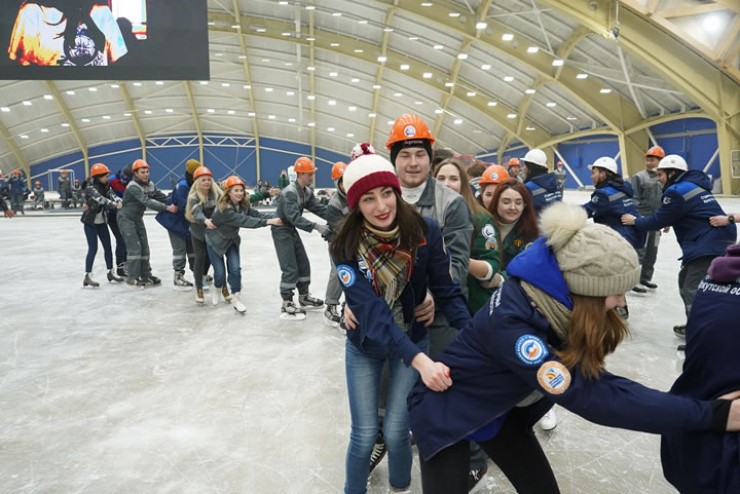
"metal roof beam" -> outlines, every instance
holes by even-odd
[[[132,121],[138,137],[139,138],[142,152],[142,158],[146,159],[146,137],[138,115],[138,111],[129,93],[125,82],[119,80],[119,87],[121,91],[121,94],[127,108],[131,114]]]
[[[251,73],[245,38],[242,27],[243,17],[240,12],[238,0],[232,0],[233,9],[234,9],[232,24],[234,23],[239,26],[238,31],[239,46],[243,57],[242,69],[246,83],[249,88],[247,90],[250,106],[255,115],[252,118],[252,132],[255,142],[256,176],[259,181],[261,168],[260,141],[260,137],[256,107],[254,93],[252,86]],[[201,145],[201,163],[203,159],[202,144]],[[202,139],[201,134],[198,135]]]
[[[189,104],[194,125],[197,133],[199,154],[199,159],[200,163],[204,163],[203,140],[203,134],[199,116],[195,102],[190,81],[183,81],[183,85],[186,93]]]
[[[382,86],[383,74],[385,64],[378,62],[374,81],[374,85],[378,86]],[[368,142],[373,143],[375,139],[375,131],[376,133],[378,118],[369,118],[369,135]],[[377,115],[378,105],[380,98],[380,93],[381,89],[373,89],[373,96],[371,110],[370,114]],[[387,56],[388,44],[390,33],[384,30],[383,33],[380,51],[380,56]],[[387,10],[385,20],[384,26],[389,28],[395,13],[397,1]]]
[[[54,100],[60,111],[64,116],[75,139],[83,155],[85,177],[89,175],[89,153],[88,148],[76,123],[76,122],[57,87],[53,81],[44,81],[45,85],[54,98]]]
[[[30,185],[31,175],[29,162],[15,142],[7,127],[0,121],[0,134],[5,140],[10,150],[16,159],[18,163],[26,172],[27,183]]]

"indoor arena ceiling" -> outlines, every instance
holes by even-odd
[[[413,0],[208,0],[211,81],[1,81],[0,91],[0,164],[4,172],[19,165],[26,167],[52,157],[115,141],[173,134],[237,134],[294,141],[347,154],[354,142],[367,141],[382,149],[391,123],[400,113],[417,112],[429,123],[440,144],[465,154],[481,154],[488,150],[504,150],[515,142],[541,146],[600,132],[625,135],[688,111],[717,120],[728,119],[723,98],[737,94],[740,81],[740,3],[736,0],[699,1],[683,0]]]

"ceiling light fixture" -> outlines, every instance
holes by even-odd
[[[584,79],[588,78],[588,74],[584,73],[580,73],[575,77],[578,79]]]
[[[552,66],[557,66],[555,67],[562,66],[563,66],[564,62],[562,59],[556,59],[552,61]]]
[[[506,33],[502,35],[502,40],[505,41],[509,41],[513,40],[514,36],[514,35],[510,33]]]
[[[483,21],[478,21],[475,26],[477,30],[482,30],[487,28],[488,26],[487,22]]]
[[[527,53],[534,54],[538,52],[539,51],[539,47],[533,46],[531,46],[527,48]]]

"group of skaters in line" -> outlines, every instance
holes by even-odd
[[[661,457],[666,478],[682,492],[740,492],[740,439],[724,431],[740,431],[740,368],[730,365],[740,348],[736,322],[740,314],[740,257],[734,214],[726,214],[711,193],[711,180],[701,171],[689,170],[686,161],[655,146],[646,153],[646,169],[625,182],[613,158],[598,158],[590,167],[594,190],[590,201],[581,207],[562,204],[562,189],[542,150],[532,148],[517,165],[468,168],[459,158],[434,155],[435,139],[420,116],[405,113],[394,122],[387,143],[390,161],[366,144],[354,146],[348,162],[335,164],[331,172],[337,191],[325,206],[317,200],[311,187],[316,169],[310,158],[300,157],[293,166],[297,177],[276,196],[274,215],[252,209],[241,179],[233,175],[218,187],[208,169],[192,159],[169,200],[148,181],[149,165],[137,159],[121,199],[110,191],[116,187],[104,165],[98,165],[85,192],[87,208],[83,216],[89,249],[86,284],[101,232],[114,211],[128,254],[126,282],[133,287],[160,283],[151,273],[143,212],[147,207],[160,211],[156,219],[169,230],[175,261],[175,284],[181,284],[192,245],[196,303],[204,303],[204,275],[210,262],[214,271],[213,303],[229,298],[237,312],[247,310],[240,298],[239,229],[270,226],[280,267],[281,318],[302,319],[307,308],[323,308],[325,303],[309,294],[311,268],[298,230],[319,232],[329,243],[332,274],[327,288],[325,316],[346,328],[345,370],[351,421],[344,490],[345,494],[365,494],[370,473],[387,454],[391,492],[410,492],[412,463],[410,429],[419,451],[423,493],[460,494],[470,491],[487,471],[487,457],[496,463],[520,494],[559,493],[556,477],[532,429],[544,417],[543,430],[558,424],[551,409],[556,403],[596,423],[662,435]],[[684,371],[668,394],[606,372],[605,359],[628,334],[625,294],[637,288],[657,289],[651,278],[659,230],[672,226],[683,254],[678,283],[689,322],[674,334],[687,339]],[[175,225],[179,220],[191,243],[178,243]],[[116,279],[109,247],[106,256],[109,279]],[[315,223],[302,215],[307,209],[328,222]]]

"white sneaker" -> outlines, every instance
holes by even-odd
[[[236,293],[232,293],[231,296],[231,303],[235,310],[242,314],[246,312],[246,306],[241,302],[240,297],[240,293],[238,292]]]
[[[553,430],[557,425],[557,418],[553,407],[540,419],[539,424],[542,430],[547,431]]]
[[[219,289],[215,288],[212,292],[212,304],[215,306],[219,305],[221,293],[221,289]]]

